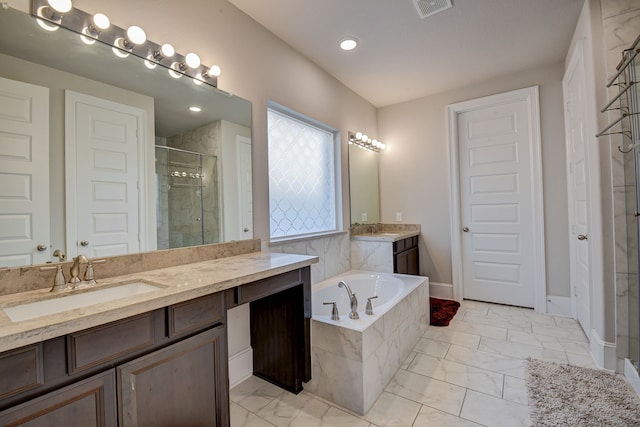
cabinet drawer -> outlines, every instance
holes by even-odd
[[[155,342],[153,312],[149,312],[105,325],[67,335],[67,357],[68,373],[73,374],[127,355],[153,346]]]
[[[270,278],[261,280],[253,283],[240,286],[236,288],[235,303],[240,304],[253,301],[289,288],[301,284],[300,270],[295,270]]]
[[[224,292],[219,292],[207,296],[177,304],[168,307],[168,331],[169,337],[175,336],[190,332],[196,331],[223,321],[225,316],[224,297]]]
[[[42,344],[38,343],[10,351],[0,354],[0,396],[0,400],[5,399],[11,396],[39,387],[44,384],[43,355],[42,348]]]

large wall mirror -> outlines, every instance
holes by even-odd
[[[146,67],[143,60],[132,55],[122,58],[115,55],[111,47],[100,42],[85,44],[78,34],[62,28],[52,31],[44,31],[32,16],[16,10],[0,8],[0,214],[0,268],[59,261],[54,250],[60,249],[70,257],[82,252],[90,258],[253,238],[251,172],[251,103],[206,84],[196,85],[190,77],[173,78],[160,64],[153,69]]]
[[[349,144],[349,151],[350,208],[351,220],[351,224],[375,224],[380,222],[379,179],[379,172],[378,159],[379,153],[361,148],[354,144]]]

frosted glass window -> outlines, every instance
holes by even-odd
[[[280,239],[336,231],[338,227],[337,221],[336,163],[336,132],[299,117],[269,108],[268,115],[269,190],[270,232],[271,239]]]

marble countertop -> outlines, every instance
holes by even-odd
[[[231,288],[311,265],[318,262],[318,257],[311,256],[264,252],[252,253],[114,277],[102,280],[98,277],[98,284],[90,288],[50,293],[47,289],[43,289],[0,296],[0,352],[9,350],[111,322]],[[144,294],[105,302],[100,302],[84,307],[22,321],[15,322],[10,319],[2,308],[83,292],[109,287],[120,282],[142,281],[157,285],[158,289]]]
[[[393,242],[401,240],[410,237],[417,236],[421,234],[421,230],[391,231],[387,231],[383,230],[375,233],[367,233],[351,235],[352,240],[370,241],[385,242]]]

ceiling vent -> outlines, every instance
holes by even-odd
[[[436,14],[452,7],[452,4],[451,0],[412,0],[418,12],[419,16],[423,19]]]

